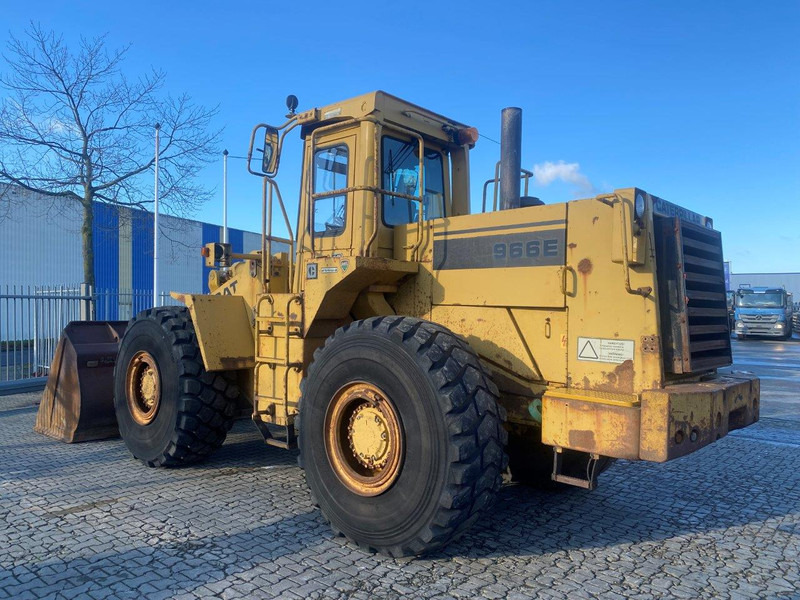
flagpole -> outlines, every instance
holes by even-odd
[[[158,268],[159,232],[159,168],[158,163],[159,159],[160,131],[160,123],[155,123],[155,148],[154,169],[155,173],[154,182],[154,238],[153,261],[153,307],[159,306]]]
[[[229,154],[227,148],[223,152],[223,236],[222,243],[228,243],[227,208],[227,192],[228,172],[227,168],[228,154]]]

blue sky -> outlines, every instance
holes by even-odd
[[[141,2],[137,3],[41,2],[8,3],[4,6],[0,42],[4,46],[10,31],[20,35],[31,18],[71,39],[107,33],[110,47],[133,43],[125,69],[133,75],[152,65],[167,71],[169,91],[190,93],[197,102],[220,106],[219,126],[225,126],[223,145],[234,155],[245,155],[250,130],[256,122],[281,122],[286,94],[298,95],[301,109],[323,105],[379,88],[476,127],[489,138],[499,139],[499,110],[508,105],[524,109],[523,167],[562,162],[579,165],[550,171],[566,177],[535,188],[534,193],[550,203],[633,185],[714,218],[734,272],[800,270],[800,2],[520,2],[516,5],[484,2],[342,2]],[[260,185],[240,161],[229,162],[229,225],[252,230],[258,228]],[[473,205],[479,203],[481,183],[492,175],[500,147],[484,137],[472,153]],[[299,141],[286,146],[279,181],[293,213],[297,199]],[[217,189],[216,198],[192,217],[221,223],[221,162],[206,169],[203,180]]]

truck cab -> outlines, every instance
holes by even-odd
[[[793,328],[792,320],[793,306],[792,295],[782,288],[740,286],[736,293],[735,303],[734,328],[738,339],[744,339],[749,335],[758,335],[788,339],[792,336]]]

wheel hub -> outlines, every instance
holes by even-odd
[[[146,351],[139,351],[133,357],[128,365],[126,373],[126,389],[127,403],[132,417],[139,425],[147,425],[155,419],[160,402],[160,375],[154,357]]]
[[[383,468],[388,461],[391,447],[389,438],[390,428],[386,418],[376,406],[361,404],[351,416],[348,431],[349,445],[356,459],[364,467],[375,469]]]
[[[375,496],[387,491],[399,476],[403,453],[403,438],[400,420],[394,406],[385,394],[373,384],[359,382],[346,385],[335,394],[328,407],[325,424],[325,446],[330,463],[339,479],[354,493],[364,496]]]
[[[142,374],[140,386],[141,396],[146,407],[151,408],[155,403],[156,384],[155,377],[155,371],[151,368],[147,368]]]

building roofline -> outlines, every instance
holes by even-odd
[[[124,209],[141,213],[154,214],[152,211],[138,207],[105,202],[98,200],[94,200],[93,202],[100,205],[114,207],[118,209]],[[159,216],[165,216],[171,218],[177,219],[184,222],[221,227],[223,226],[217,223],[201,221],[196,219],[174,215],[166,212],[161,212]],[[44,196],[38,192],[26,189],[25,187],[5,182],[0,182],[0,186],[4,186],[13,190],[18,190],[28,194]],[[66,193],[49,198],[54,200],[58,198],[80,202],[78,199]],[[246,230],[234,227],[228,228],[261,236],[261,232]]]
[[[752,272],[748,273],[730,273],[731,276],[754,276],[775,275],[796,275],[800,276],[800,272]]]

